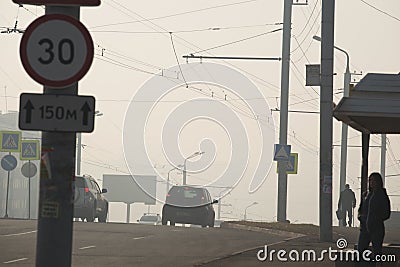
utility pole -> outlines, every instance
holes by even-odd
[[[307,5],[307,3],[298,3],[294,4],[292,0],[284,0],[284,14],[283,31],[282,50],[281,81],[280,113],[280,121],[279,144],[282,145],[287,145],[288,114],[289,83],[290,59],[291,28],[292,6],[295,5]],[[280,222],[285,222],[287,213],[287,164],[284,160],[278,163],[278,187],[277,220]]]
[[[340,192],[341,192],[345,189],[346,179],[347,156],[348,130],[348,126],[346,123],[342,122],[342,128],[341,149],[340,171]],[[344,91],[343,96],[345,97],[349,97],[350,86],[351,78],[349,63],[350,58],[348,53],[344,50],[338,47],[334,46],[334,48],[345,53],[346,57],[346,71],[344,75]]]
[[[334,24],[335,0],[323,0],[322,2],[321,53],[321,79],[320,122],[320,194],[320,241],[332,242],[332,144],[333,112],[333,66],[334,34]]]
[[[281,78],[281,87],[280,110],[280,121],[279,144],[282,145],[287,145],[288,112],[289,81],[290,61],[290,51],[291,29],[291,21],[293,0],[284,0],[284,17],[283,30],[282,53]],[[283,161],[278,164],[278,196],[277,219],[280,223],[286,221],[287,209],[287,175],[286,170],[288,165]]]

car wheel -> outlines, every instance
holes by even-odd
[[[214,214],[211,219],[210,224],[209,222],[209,227],[214,227],[215,219],[215,214]]]
[[[100,222],[105,223],[107,218],[108,210],[108,206],[106,206],[105,210],[99,215],[98,220]]]
[[[170,226],[175,226],[175,222],[174,221],[170,221]]]
[[[90,211],[89,212],[89,213],[87,217],[86,216],[86,221],[89,222],[94,222],[96,213],[95,208],[94,208]]]

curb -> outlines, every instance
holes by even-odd
[[[264,228],[252,226],[248,226],[239,224],[224,222],[223,222],[220,227],[222,228],[226,228],[251,231],[258,232],[260,232],[277,235],[282,237],[286,237],[289,239],[297,238],[307,236],[303,234],[286,231],[273,229],[268,228]]]

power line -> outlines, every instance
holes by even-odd
[[[219,27],[210,27],[201,29],[181,30],[170,31],[176,34],[177,33],[192,33],[196,32],[217,31],[228,30],[237,29],[252,28],[270,26],[274,26],[282,24],[280,23],[274,23],[270,24],[263,24],[249,25],[239,26]],[[89,32],[108,33],[117,33],[138,34],[163,34],[166,32],[164,31],[133,31],[113,30],[92,30]]]
[[[190,14],[209,10],[214,9],[230,6],[238,5],[259,1],[257,0],[246,0],[248,1],[244,1],[227,4],[221,5],[205,8],[194,10],[177,13],[174,14],[157,17],[152,18],[133,21],[127,22],[108,24],[95,26],[91,28],[96,28],[110,26],[120,25],[127,24],[138,23],[146,21],[150,21],[163,19],[172,17]],[[123,6],[122,5],[113,1],[115,3],[121,6]]]
[[[378,11],[379,12],[380,12],[385,15],[390,17],[398,21],[400,21],[400,19],[392,15],[387,12],[382,10],[363,0],[359,0],[363,3]]]
[[[271,33],[277,32],[282,30],[282,28],[278,28],[280,29],[271,30],[273,31],[266,32],[259,34],[248,37],[234,41],[220,45],[213,47],[205,49],[191,53],[191,54],[195,54],[199,53],[204,52],[215,49],[230,45],[245,41],[260,37]]]
[[[175,47],[172,34],[170,31],[170,38],[174,54],[175,55],[176,61],[180,70],[180,72],[184,81],[185,84],[188,89],[188,85],[184,76],[184,74],[181,68],[181,66],[179,62]]]

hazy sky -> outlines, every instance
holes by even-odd
[[[224,0],[184,1],[180,0],[158,1],[103,0],[100,7],[81,8],[81,20],[91,32],[95,45],[95,56],[92,67],[79,84],[79,93],[96,97],[96,109],[101,111],[104,115],[96,119],[95,132],[83,135],[83,153],[82,172],[91,174],[100,180],[104,173],[129,173],[123,151],[124,120],[129,106],[136,92],[157,73],[169,78],[177,74],[164,71],[177,65],[176,54],[180,64],[187,64],[182,56],[192,53],[198,55],[268,57],[281,57],[283,8],[283,1],[271,0],[230,1]],[[150,140],[154,139],[156,144],[160,144],[163,119],[172,114],[177,107],[200,97],[221,103],[237,114],[248,134],[250,148],[256,149],[249,156],[246,171],[238,185],[222,202],[232,206],[222,206],[222,217],[243,218],[244,208],[256,200],[259,204],[249,209],[247,217],[256,220],[273,220],[276,213],[277,176],[274,162],[267,179],[259,190],[252,194],[248,194],[248,186],[258,165],[259,147],[263,143],[256,125],[258,120],[264,120],[270,116],[274,119],[275,144],[279,135],[279,113],[268,110],[279,108],[281,63],[277,61],[220,61],[204,60],[229,67],[247,76],[258,88],[268,103],[264,111],[259,113],[256,119],[248,117],[249,108],[235,91],[220,85],[207,85],[201,92],[179,85],[154,106],[146,135],[149,157],[157,172],[164,177],[172,167],[167,159]],[[387,73],[399,73],[400,52],[400,38],[397,31],[400,25],[400,2],[396,0],[353,0],[349,1],[336,1],[335,30],[335,44],[349,53],[351,72],[362,73],[374,72]],[[288,204],[287,218],[293,221],[318,223],[319,131],[319,118],[318,114],[289,113],[288,143],[292,145],[292,151],[299,153],[299,170],[297,175],[289,175]],[[312,35],[320,35],[321,11],[321,0],[309,0],[307,5],[293,6],[291,50],[291,66],[289,110],[308,111],[319,111],[319,87],[305,87],[305,65],[320,62],[320,43],[312,39]],[[207,170],[188,176],[189,183],[201,184],[209,182],[215,177],[226,171],[231,155],[229,136],[225,128],[212,121],[195,120],[183,127],[178,140],[180,151],[187,157],[199,148],[202,140],[209,138],[214,142],[216,150],[202,156],[210,156],[213,163]],[[22,92],[42,93],[42,86],[36,83],[25,73],[19,58],[20,34],[0,34],[0,110],[18,110],[19,96]],[[0,4],[0,27],[13,27],[17,18],[19,28],[24,29],[37,17],[44,13],[43,7],[27,6],[18,8],[11,0],[2,0]],[[389,136],[386,175],[395,175],[387,178],[388,194],[400,195],[400,151],[400,139],[396,136]],[[349,148],[347,180],[358,196],[361,156],[361,148]],[[338,103],[342,95],[343,81],[346,60],[343,53],[335,51],[335,62],[334,101]],[[333,158],[334,210],[337,202],[340,155],[340,149],[335,145]],[[370,171],[379,171],[380,153],[379,148],[370,148]],[[360,145],[360,133],[350,129],[349,134],[349,145]],[[334,144],[340,145],[340,123],[334,120]],[[116,220],[122,219],[120,204],[110,211],[110,216]],[[400,209],[400,196],[392,196],[393,209]],[[181,183],[181,173],[171,172],[171,179]],[[138,217],[143,210],[142,205],[137,204],[133,216]],[[380,144],[380,136],[372,136],[371,145]],[[353,80],[358,81],[363,76],[353,75]],[[151,210],[161,212],[160,205]],[[271,165],[267,161],[265,170]]]

